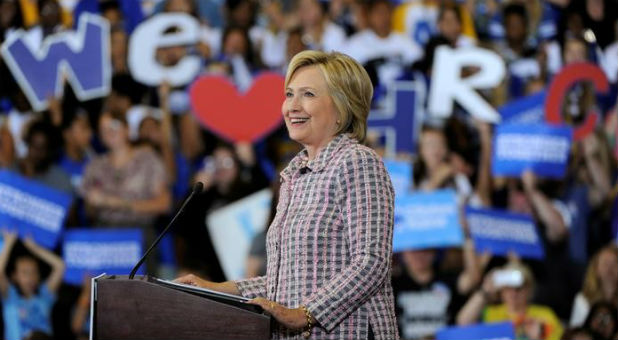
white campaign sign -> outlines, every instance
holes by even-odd
[[[128,62],[131,73],[136,80],[146,85],[157,86],[164,80],[168,81],[173,86],[182,86],[190,83],[198,73],[201,66],[200,56],[186,56],[174,66],[164,66],[156,61],[156,48],[184,45],[197,44],[199,37],[199,22],[188,14],[159,14],[141,23],[130,37]],[[181,28],[178,32],[163,34],[166,30],[173,27]]]
[[[270,210],[270,204],[272,196],[270,189],[264,189],[247,197],[219,209],[208,215],[206,219],[209,233],[214,247],[227,280],[231,280],[244,278],[247,257],[253,237],[265,229]]]
[[[500,121],[500,116],[497,111],[478,94],[474,89],[488,89],[498,86],[505,77],[506,70],[504,62],[500,56],[489,50],[474,47],[453,49],[445,46],[437,47],[435,56],[429,99],[429,113],[439,117],[446,118],[452,114],[454,101],[456,101],[475,117],[488,122],[496,123]],[[465,78],[460,77],[463,67],[475,67],[479,69],[477,73]]]

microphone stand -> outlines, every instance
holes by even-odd
[[[129,275],[129,279],[133,279],[136,273],[139,268],[144,262],[150,253],[158,244],[161,240],[163,236],[167,233],[170,228],[175,222],[177,218],[181,215],[184,210],[186,206],[191,200],[195,194],[201,192],[203,188],[203,183],[197,182],[194,186],[192,191],[188,198],[184,202],[179,210],[170,222],[144,254],[142,257],[133,268]]]

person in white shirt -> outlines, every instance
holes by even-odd
[[[463,34],[463,16],[460,9],[457,5],[445,3],[440,8],[437,22],[438,34],[441,34],[449,40],[454,47],[470,47],[476,45],[476,41],[470,37]]]
[[[327,3],[319,0],[298,0],[296,10],[296,18],[301,29],[302,35],[302,42],[308,49],[329,52],[342,50],[346,43],[347,37],[343,29],[329,20],[326,14]],[[267,67],[273,69],[279,69],[285,65],[287,60],[286,55],[289,30],[287,31],[275,31],[277,32],[266,31],[260,53],[262,60]]]
[[[343,47],[346,41],[346,34],[342,28],[328,20],[325,9],[326,5],[318,0],[299,0],[298,5],[297,12],[301,26],[303,30],[303,41],[308,45],[310,49],[321,50],[327,52],[339,50]]]
[[[380,84],[387,84],[392,82],[401,74],[405,67],[410,65],[421,58],[423,53],[422,49],[407,36],[392,31],[392,6],[389,0],[370,0],[366,6],[366,10],[369,28],[357,33],[350,38],[344,52],[352,57],[365,66],[367,63],[374,62]]]

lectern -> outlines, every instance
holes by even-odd
[[[246,304],[244,298],[162,280],[146,276],[136,276],[132,281],[126,276],[111,276],[103,275],[93,279],[92,287],[91,320],[90,339],[226,339],[235,340],[246,339],[257,340],[270,338],[270,317],[258,306]]]

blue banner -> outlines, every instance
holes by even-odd
[[[442,190],[429,193],[418,192],[395,197],[395,223],[394,230],[393,251],[397,252],[405,250],[459,246],[463,243],[463,235],[458,216],[458,209],[455,192],[451,190]]]
[[[492,161],[492,173],[496,176],[506,176],[519,177],[525,170],[529,169],[539,176],[543,177],[562,178],[566,172],[570,148],[572,140],[572,129],[567,126],[557,126],[545,124],[502,124],[497,127],[495,134]]]
[[[544,108],[546,95],[546,91],[541,91],[541,92],[515,100],[508,103],[498,108],[498,110],[502,118],[502,123],[513,123],[526,124],[543,123],[545,120],[545,112]]]
[[[16,229],[20,237],[32,236],[35,242],[47,248],[52,249],[56,246],[72,201],[71,195],[46,186],[42,184],[6,170],[0,170],[0,225],[12,229]]]
[[[104,273],[111,275],[118,274],[128,275],[133,267],[142,256],[142,248],[143,237],[141,229],[109,229],[72,229],[67,231],[64,236],[63,251],[63,256],[66,266],[64,281],[70,284],[81,285],[85,277],[92,277]],[[138,273],[143,273],[143,264]]]
[[[444,328],[436,333],[436,340],[498,340],[515,339],[515,330],[513,324],[510,322],[504,322],[502,323],[495,323],[481,324],[459,327],[450,327]]]
[[[466,218],[472,239],[474,240],[476,250],[479,254],[488,251],[495,255],[506,256],[509,251],[513,251],[523,258],[544,259],[544,251],[542,242],[537,232],[535,224],[530,215],[518,214],[500,210],[478,209],[468,207],[466,210]]]
[[[412,165],[410,161],[405,161],[385,159],[384,162],[386,168],[391,178],[395,193],[396,196],[400,196],[410,192],[412,187]]]
[[[415,149],[417,125],[417,115],[422,108],[422,87],[415,82],[403,82],[399,81],[389,86],[385,103],[385,107],[381,109],[371,111],[368,118],[368,130],[379,134],[384,137],[386,153],[390,157],[395,156],[397,152],[415,153]]]
[[[86,13],[79,16],[79,26],[77,32],[63,32],[52,35],[44,40],[39,50],[33,50],[26,42],[26,32],[19,30],[5,41],[1,48],[0,52],[12,74],[24,92],[34,110],[41,111],[47,108],[49,96],[60,97],[63,91],[63,79],[65,75],[79,100],[87,100],[108,95],[111,85],[111,63],[109,53],[109,24],[106,19],[96,15]]]

